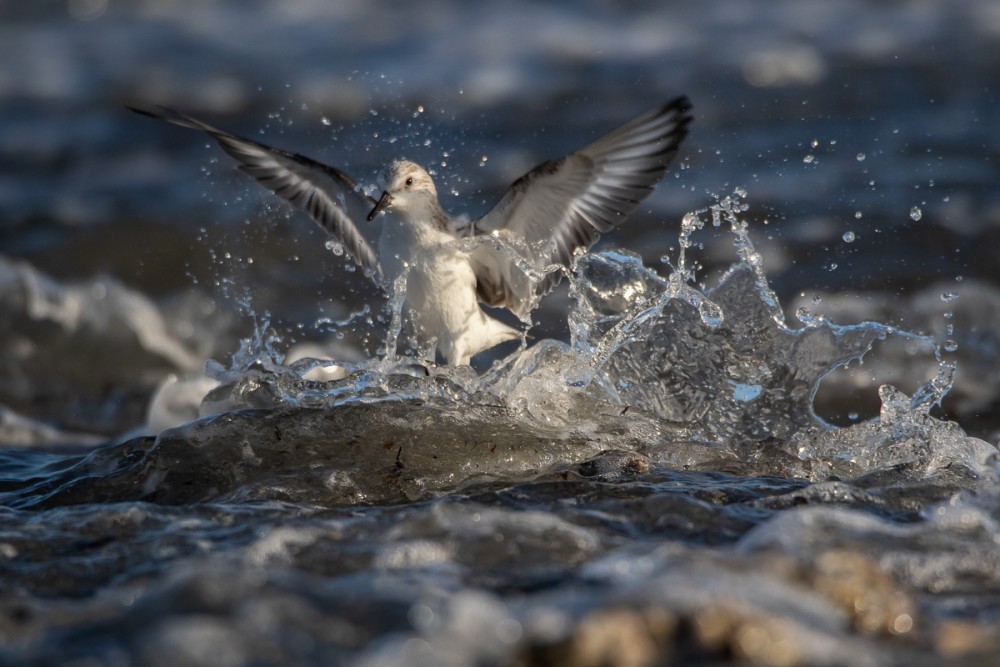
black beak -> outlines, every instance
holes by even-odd
[[[367,221],[372,222],[377,215],[388,207],[392,203],[392,198],[388,191],[384,191],[372,210],[367,217]]]

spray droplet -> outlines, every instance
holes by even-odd
[[[943,349],[947,352],[953,352],[957,351],[959,346],[956,341],[949,339],[943,342]]]
[[[866,157],[865,153],[861,153],[859,152],[856,156],[856,160],[860,162],[865,161]]]
[[[959,294],[955,292],[948,291],[941,294],[941,300],[944,302],[950,302],[958,298]]]
[[[922,217],[922,210],[917,206],[913,206],[910,210],[909,214],[911,219],[915,221],[919,221]]]
[[[843,241],[847,243],[851,243],[855,241],[856,237],[855,233],[851,231],[846,231],[842,236]]]
[[[854,215],[855,219],[860,219],[863,217],[863,213],[860,211],[856,211]]]
[[[717,304],[707,299],[703,299],[699,305],[699,315],[704,324],[710,327],[717,327],[723,322],[723,314],[721,308]]]
[[[807,155],[803,157],[803,162],[806,164],[812,164],[816,162],[816,160],[815,156],[811,154],[807,154]]]

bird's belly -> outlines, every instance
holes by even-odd
[[[416,323],[427,337],[444,338],[448,333],[455,334],[467,327],[470,319],[478,314],[479,308],[475,292],[475,276],[467,256],[453,248],[445,247],[436,247],[423,250],[414,257],[406,281],[406,301]]]

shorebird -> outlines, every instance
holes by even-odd
[[[432,355],[435,348],[448,365],[468,364],[473,355],[521,335],[518,330],[486,314],[479,304],[506,308],[522,319],[561,278],[559,267],[569,266],[575,251],[591,247],[604,234],[620,226],[663,177],[692,120],[688,98],[681,96],[646,112],[581,149],[558,159],[544,162],[515,181],[489,213],[473,221],[452,217],[441,208],[433,178],[423,167],[406,160],[392,162],[381,174],[382,195],[377,199],[366,194],[356,181],[338,168],[228,132],[163,106],[154,111],[128,107],[135,112],[207,133],[253,177],[265,187],[300,208],[339,242],[358,266],[387,292],[405,287],[405,302],[421,342]],[[384,217],[375,249],[357,222]],[[348,212],[359,204],[372,207],[367,215]],[[468,237],[482,242],[463,243]]]

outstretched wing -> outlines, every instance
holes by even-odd
[[[576,248],[589,248],[601,235],[621,225],[664,175],[668,165],[688,132],[690,103],[682,96],[649,111],[578,151],[560,159],[543,163],[514,182],[492,210],[472,225],[473,235],[491,234],[506,241],[504,245],[484,243],[473,252],[473,264],[478,280],[477,289],[481,300],[489,305],[508,307],[520,316],[532,307],[535,297],[548,291],[560,280],[559,272],[548,272],[543,280],[533,280],[517,267],[509,249],[515,249],[534,271],[543,272],[553,265],[568,265]]]
[[[340,170],[301,155],[279,149],[230,133],[188,116],[161,106],[158,113],[128,106],[132,111],[185,127],[200,130],[208,134],[231,156],[239,162],[239,169],[251,175],[264,186],[303,210],[324,229],[343,245],[355,263],[378,283],[382,282],[382,270],[374,250],[336,198],[336,191],[344,192],[344,196],[367,200],[374,206],[375,200],[363,193],[353,179]]]

